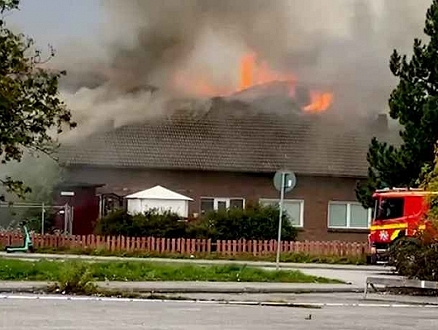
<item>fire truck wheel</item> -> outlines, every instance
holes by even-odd
[[[376,265],[377,263],[377,255],[373,254],[374,255],[368,255],[367,258],[366,263],[369,265]]]

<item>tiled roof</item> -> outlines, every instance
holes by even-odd
[[[217,171],[260,172],[274,172],[281,168],[286,168],[299,174],[356,177],[365,177],[367,173],[366,153],[373,134],[366,124],[362,129],[353,128],[331,121],[327,115],[312,115],[288,112],[282,114],[255,110],[249,106],[238,102],[227,102],[217,99],[208,113],[189,115],[183,111],[172,116],[154,120],[141,124],[127,126],[96,134],[79,143],[63,146],[60,151],[60,160],[68,165],[97,166],[131,168],[202,170]]]

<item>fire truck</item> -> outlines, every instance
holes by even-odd
[[[428,196],[431,194],[438,194],[438,192],[428,192],[421,189],[403,188],[395,188],[378,190],[372,195],[375,202],[368,240],[371,252],[367,261],[370,264],[374,264],[388,261],[388,251],[391,245],[401,238],[407,236],[414,236],[417,232],[427,230],[433,230],[430,221],[426,220],[426,215],[429,209]]]

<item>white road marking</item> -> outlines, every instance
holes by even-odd
[[[369,303],[329,303],[307,302],[295,302],[291,303],[273,302],[245,301],[214,301],[189,299],[185,300],[159,299],[156,300],[152,299],[124,298],[96,297],[70,296],[56,296],[34,295],[0,295],[0,299],[23,300],[47,300],[70,301],[91,301],[114,302],[152,303],[162,302],[169,303],[195,304],[238,305],[247,305],[258,306],[262,305],[267,306],[274,306],[307,307],[313,307],[317,308],[330,307],[365,307],[396,308],[438,308],[438,304],[419,304]]]

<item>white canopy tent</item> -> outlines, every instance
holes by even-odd
[[[193,199],[170,190],[159,185],[158,186],[126,196],[128,213],[133,214],[143,213],[152,209],[156,209],[160,212],[170,211],[175,213],[184,218],[188,218],[189,202],[194,200]]]

